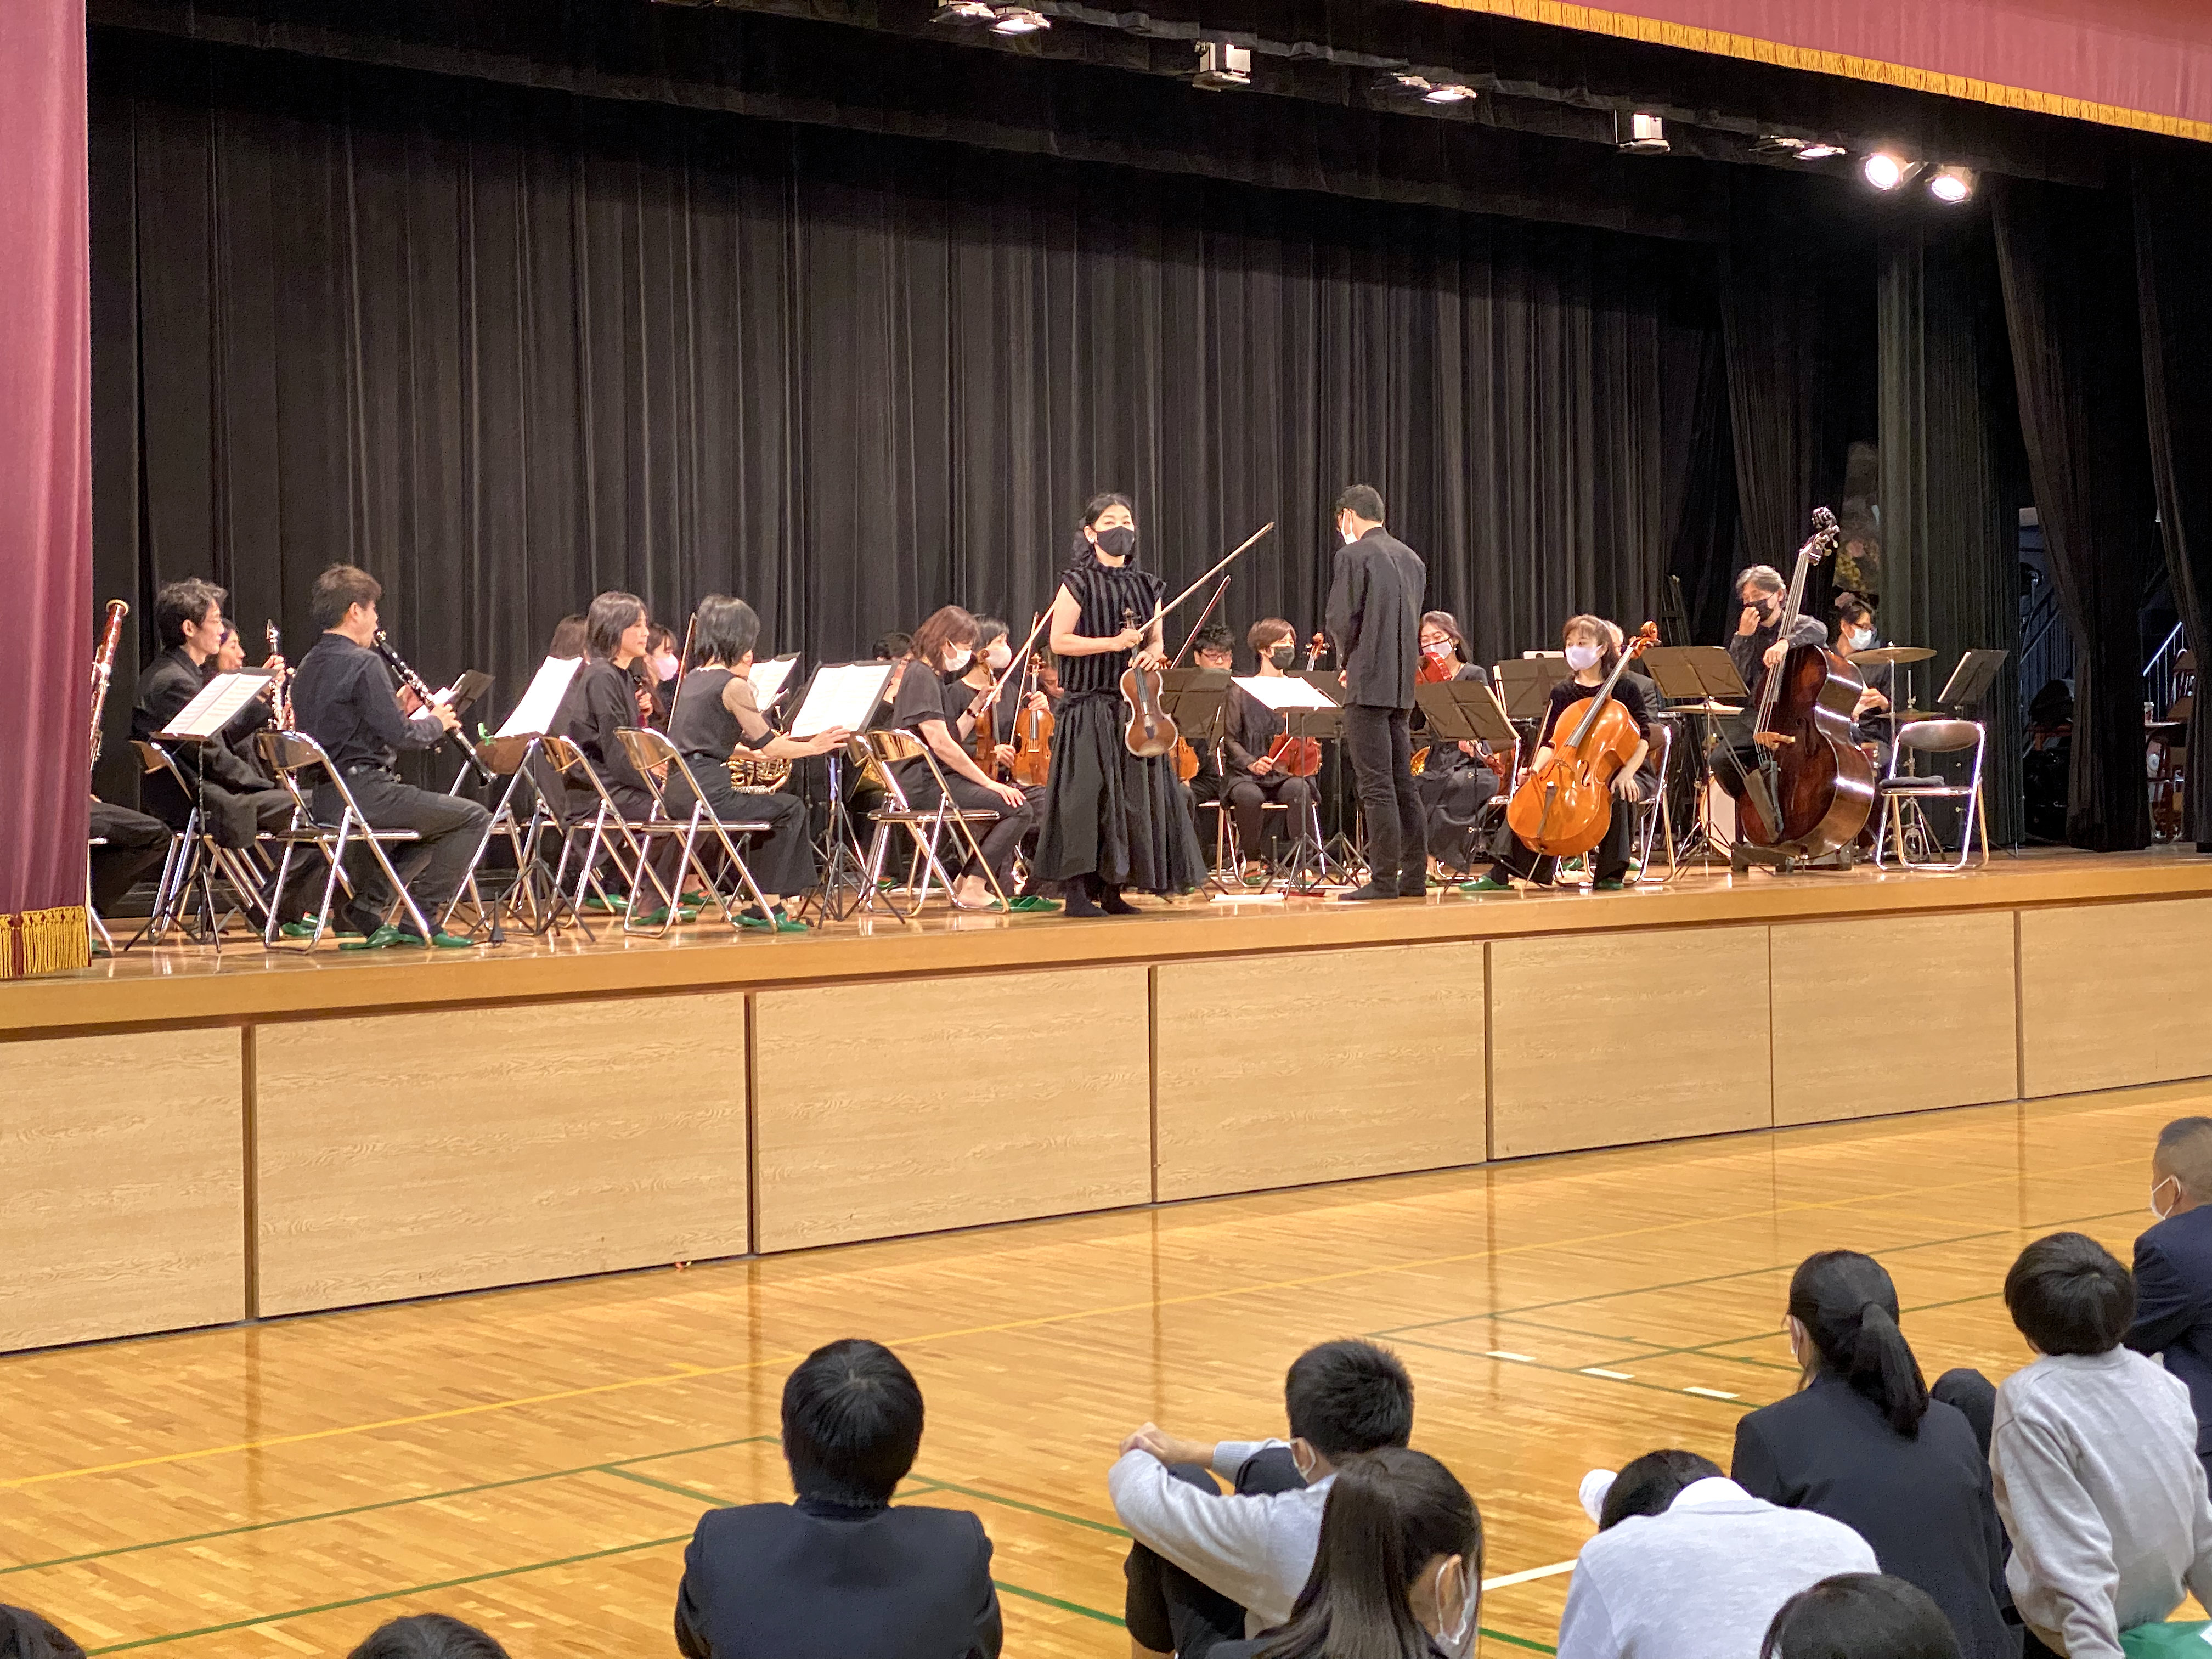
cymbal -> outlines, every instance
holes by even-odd
[[[1738,715],[1745,712],[1743,708],[1710,700],[1701,702],[1673,705],[1662,712],[1669,714],[1693,714],[1722,717]]]
[[[1909,665],[1932,659],[1937,654],[1933,648],[1893,646],[1876,647],[1848,655],[1846,659],[1853,664],[1885,665]]]
[[[1926,720],[1951,719],[1954,717],[1936,711],[1909,708],[1887,711],[1880,717],[1891,720],[1895,725]]]

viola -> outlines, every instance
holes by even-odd
[[[1199,769],[1199,762],[1196,751],[1188,739],[1179,738],[1175,750],[1175,763],[1177,778],[1187,785],[1195,777]]]
[[[1049,776],[1054,718],[1048,708],[1032,706],[1046,671],[1042,653],[1032,653],[1028,662],[1023,690],[1022,707],[1015,722],[1014,740],[1016,756],[1012,770],[1013,781],[1025,787],[1043,787]]]
[[[987,702],[981,708],[974,710],[973,759],[986,776],[995,781],[1000,780],[994,708]],[[980,691],[988,692],[992,689],[987,685]]]
[[[1130,715],[1124,741],[1130,754],[1151,759],[1170,753],[1180,739],[1179,728],[1161,703],[1164,679],[1158,669],[1139,670],[1133,661],[1120,678],[1120,690]],[[1133,611],[1125,609],[1121,614],[1124,630],[1138,627]]]
[[[1423,652],[1417,667],[1416,678],[1417,684],[1449,683],[1455,679],[1457,670],[1447,665],[1443,657]]]
[[[1613,781],[1635,755],[1643,738],[1632,720],[1613,695],[1626,665],[1659,642],[1656,623],[1647,622],[1587,705],[1571,705],[1553,731],[1551,752],[1528,773],[1509,802],[1506,820],[1516,835],[1536,854],[1559,857],[1576,856],[1597,846],[1610,828]]]

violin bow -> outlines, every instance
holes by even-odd
[[[1274,521],[1270,521],[1224,557],[1173,599],[1165,601],[1157,606],[1149,628],[1158,624],[1167,612],[1177,608],[1274,529]]]
[[[1221,601],[1233,576],[1225,573],[1204,611],[1194,623],[1182,645],[1170,665],[1170,668],[1179,667],[1184,656],[1190,652],[1197,633],[1201,629]]]

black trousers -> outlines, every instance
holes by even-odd
[[[1125,1622],[1131,1638],[1155,1652],[1176,1654],[1178,1659],[1200,1659],[1217,1645],[1243,1639],[1246,1609],[1140,1543],[1133,1546],[1126,1562]],[[1237,1470],[1235,1490],[1242,1496],[1299,1491],[1305,1484],[1286,1448],[1269,1448],[1255,1455]],[[1169,1471],[1173,1478],[1217,1493],[1220,1487],[1209,1471],[1194,1465],[1175,1465]]]
[[[1421,804],[1411,770],[1410,709],[1348,703],[1344,709],[1344,753],[1355,772],[1358,799],[1364,813],[1371,883],[1379,888],[1425,881],[1426,845]]]
[[[731,786],[726,764],[699,758],[688,762],[707,796],[709,812],[727,822],[767,822],[771,827],[767,835],[755,836],[750,847],[740,845],[740,853],[764,893],[779,898],[803,895],[813,885],[817,873],[805,800],[788,792],[744,793]],[[690,788],[678,777],[665,786],[667,811],[678,821],[687,821],[694,805]],[[702,830],[696,849],[711,870],[720,843],[710,830]]]
[[[1012,865],[1023,840],[1037,827],[1043,792],[1025,792],[1022,805],[1012,806],[994,793],[962,775],[951,774],[945,779],[954,806],[963,811],[990,811],[1000,815],[994,824],[971,823],[969,829],[977,835],[984,860],[1000,885],[1012,892]],[[917,811],[934,811],[942,799],[936,781],[923,763],[909,762],[900,780],[911,807]],[[958,869],[958,875],[981,877],[984,869],[970,854]],[[955,830],[942,838],[942,848],[963,848],[967,842]]]
[[[1595,880],[1618,880],[1625,877],[1635,846],[1638,811],[1638,803],[1615,796],[1613,799],[1609,823],[1603,837],[1589,854]],[[1541,885],[1550,885],[1556,878],[1559,859],[1534,853],[1501,818],[1492,845],[1493,864],[1491,874],[1501,880],[1510,874]]]
[[[1479,839],[1474,821],[1496,792],[1496,779],[1487,768],[1478,763],[1438,768],[1435,762],[1440,744],[1431,747],[1431,763],[1414,781],[1424,805],[1428,851],[1444,868],[1470,872],[1478,853]]]
[[[387,854],[428,921],[435,927],[437,913],[456,893],[480,844],[490,814],[483,805],[462,797],[413,787],[390,773],[370,771],[350,775],[346,782],[363,815],[374,828],[415,830],[419,841],[387,846]],[[363,847],[349,851],[347,870],[356,894],[350,918],[364,934],[373,931],[397,900],[375,860]],[[336,825],[344,808],[336,789],[325,783],[318,787],[312,803],[319,822]]]
[[[104,915],[110,914],[140,878],[161,865],[170,845],[171,830],[158,818],[94,798],[90,804],[89,836],[105,840],[106,845],[90,848],[90,898],[94,907]]]
[[[1224,799],[1233,818],[1240,846],[1246,859],[1256,859],[1265,834],[1265,804],[1273,801],[1286,806],[1290,836],[1303,833],[1308,811],[1318,798],[1312,779],[1272,773],[1260,777],[1244,774],[1226,777]]]

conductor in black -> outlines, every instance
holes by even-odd
[[[1426,847],[1422,807],[1411,770],[1410,716],[1413,704],[1426,570],[1419,555],[1386,530],[1384,501],[1374,488],[1364,484],[1349,487],[1338,498],[1334,522],[1345,544],[1337,550],[1326,612],[1327,629],[1335,643],[1345,684],[1344,752],[1353,768],[1365,823],[1370,875],[1367,884],[1340,896],[1355,901],[1422,896],[1425,891]]]

